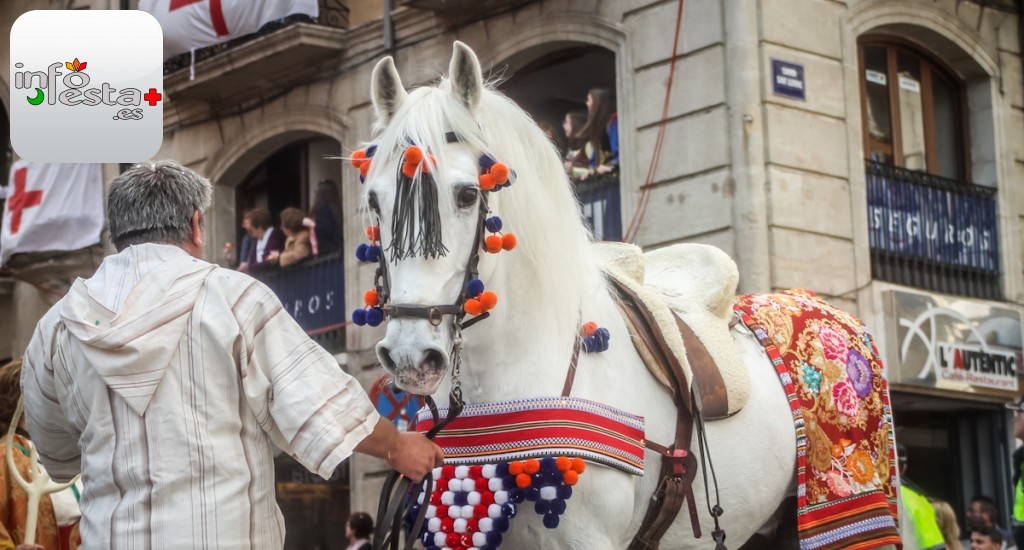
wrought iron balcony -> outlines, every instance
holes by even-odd
[[[992,299],[1002,298],[996,196],[996,189],[953,180],[866,160],[869,241],[874,278],[943,293]]]
[[[591,229],[595,240],[614,241],[622,241],[621,203],[619,175],[617,172],[603,175],[594,175],[575,184],[576,193],[581,205],[583,215],[586,222]]]
[[[318,257],[292,266],[255,273],[255,276],[275,292],[286,310],[310,336],[330,351],[335,352],[344,349],[344,327],[346,320],[346,310],[344,304],[344,263],[341,252]]]

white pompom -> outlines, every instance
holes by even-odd
[[[482,467],[482,476],[486,478],[493,478],[496,474],[496,465],[492,464],[487,464]]]
[[[453,519],[459,519],[461,516],[461,506],[449,506],[448,511],[448,516]]]
[[[469,466],[462,465],[455,467],[455,477],[458,479],[466,479],[469,475]]]
[[[509,496],[507,491],[500,491],[494,493],[494,497],[495,503],[500,505],[509,502]]]
[[[437,510],[436,506],[432,505],[428,505],[427,510],[424,517],[428,519],[435,518]]]
[[[481,494],[476,491],[471,491],[467,496],[467,503],[474,506],[481,503]]]
[[[491,504],[488,508],[488,516],[491,518],[497,518],[502,517],[501,506],[497,504]]]
[[[489,518],[483,518],[479,520],[478,525],[481,533],[489,532],[493,530],[493,519]]]
[[[497,492],[503,489],[504,486],[501,478],[491,478],[488,482],[488,489],[493,492]]]
[[[440,530],[441,526],[441,518],[433,517],[428,521],[427,525],[428,531],[436,533]]]
[[[455,520],[453,527],[454,531],[458,533],[465,533],[467,526],[467,520],[461,518]]]
[[[454,504],[454,492],[450,491],[446,491],[442,493],[441,500],[441,504],[446,506],[450,506]]]
[[[448,490],[450,491],[457,492],[462,490],[462,480],[456,479],[450,479],[448,485]]]
[[[437,532],[434,536],[434,541],[435,545],[441,548],[445,548],[447,541],[447,535],[442,532]]]
[[[417,503],[421,505],[423,504],[425,496],[425,492],[421,492],[418,496],[417,499]]]
[[[473,506],[466,505],[462,507],[462,517],[468,519],[473,518],[474,512]]]
[[[552,500],[557,498],[557,491],[555,487],[551,486],[545,486],[540,489],[540,495],[541,499],[548,500]]]
[[[474,545],[478,547],[482,546],[487,545],[486,534],[481,532],[473,533],[472,540]]]
[[[436,480],[441,478],[442,474],[442,468],[438,467],[432,470],[431,474],[433,479]]]
[[[465,492],[469,492],[475,490],[476,484],[475,480],[467,478],[461,480],[462,483],[461,490]]]

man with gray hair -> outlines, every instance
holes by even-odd
[[[310,470],[326,478],[355,450],[387,459],[396,470],[418,480],[442,462],[442,452],[421,434],[401,433],[379,417],[359,384],[340,369],[333,357],[306,336],[267,287],[248,276],[203,262],[203,211],[210,205],[211,187],[207,180],[172,161],[134,166],[111,183],[107,210],[111,236],[118,253],[106,258],[93,277],[79,280],[39,323],[24,359],[22,380],[27,424],[43,463],[54,479],[63,480],[83,472],[81,535],[85,548],[283,548],[284,525],[275,497],[273,446],[285,451]]]

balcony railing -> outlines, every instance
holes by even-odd
[[[344,326],[346,319],[346,310],[344,304],[344,262],[340,252],[309,260],[293,266],[257,273],[256,276],[275,292],[286,310],[310,336],[330,351],[344,350]]]
[[[193,61],[192,52],[185,53],[172,57],[164,62],[164,74],[167,75],[188,67],[194,63],[198,63],[249,42],[255,39],[296,23],[311,23],[343,30],[349,27],[349,9],[344,0],[319,0],[319,16],[315,19],[303,14],[292,15],[267,23],[256,32],[225,42],[194,50],[195,57]]]
[[[995,189],[899,168],[867,160],[866,167],[869,238],[873,278],[949,294],[995,299],[1001,298],[1000,269],[996,197]]]
[[[584,218],[588,226],[592,229],[595,240],[618,241],[622,240],[621,207],[619,177],[618,173],[611,173],[603,175],[595,175],[575,184],[576,193],[581,205]]]

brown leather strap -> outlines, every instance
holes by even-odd
[[[703,420],[708,421],[725,418],[729,416],[728,394],[721,373],[710,354],[702,342],[684,320],[677,314],[673,313],[685,347],[687,359],[691,370],[696,403],[700,410]]]
[[[685,500],[687,504],[694,536],[700,538],[701,532],[696,506],[692,491],[692,482],[696,475],[698,464],[696,458],[689,451],[693,426],[693,398],[682,366],[669,349],[650,311],[646,309],[635,293],[615,280],[611,279],[618,293],[620,307],[627,321],[634,326],[640,339],[659,363],[666,366],[672,388],[672,395],[677,411],[675,440],[671,448],[649,441],[645,442],[646,447],[662,455],[659,485],[652,497],[646,514],[639,530],[629,547],[630,550],[652,550],[659,548],[660,540],[676,518]]]
[[[564,384],[561,396],[566,398],[570,395],[573,385],[576,372],[581,345],[581,340],[578,336],[575,340],[573,351],[569,367]]]

